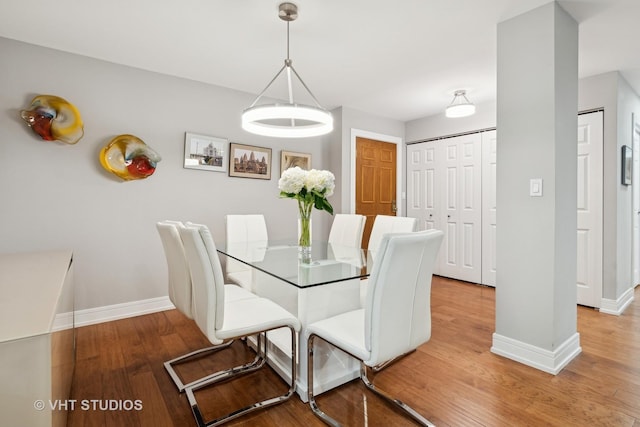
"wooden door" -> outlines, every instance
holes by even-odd
[[[395,216],[397,210],[396,187],[396,144],[378,141],[360,137],[356,137],[356,213],[366,216],[366,221],[363,236],[363,248],[367,247],[372,226],[376,215],[390,215]]]
[[[600,308],[602,295],[602,260],[603,230],[602,226],[603,200],[603,112],[598,112],[583,114],[578,117],[577,199],[577,303],[583,305]]]

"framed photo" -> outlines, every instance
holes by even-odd
[[[228,139],[196,134],[187,132],[185,135],[184,168],[198,169],[219,172],[226,172],[228,163]]]
[[[293,167],[298,166],[302,169],[307,170],[311,170],[311,154],[287,151],[281,150],[281,174],[287,169]]]
[[[229,176],[248,178],[263,179],[267,180],[271,179],[271,165],[272,149],[263,147],[252,146],[235,143],[230,143]]]
[[[624,145],[622,148],[622,172],[621,181],[623,185],[631,185],[632,179],[632,150],[630,146]]]

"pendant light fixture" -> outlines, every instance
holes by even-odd
[[[474,114],[476,108],[474,104],[470,102],[466,96],[466,90],[456,90],[454,93],[454,97],[451,103],[446,109],[446,117],[451,118],[466,117]]]
[[[288,138],[317,136],[327,134],[333,130],[333,116],[322,107],[293,67],[289,54],[289,23],[298,17],[297,5],[290,3],[281,3],[279,7],[279,18],[287,22],[287,56],[281,69],[254,101],[242,114],[242,126],[244,130],[256,134],[267,136]],[[262,104],[257,106],[258,102],[269,88],[283,72],[286,74],[288,91],[288,103]],[[314,101],[317,106],[312,106],[295,103],[293,97],[293,88],[292,81],[294,75]]]

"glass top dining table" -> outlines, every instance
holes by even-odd
[[[298,288],[306,288],[355,279],[368,277],[370,268],[367,261],[370,256],[367,250],[334,244],[324,241],[312,241],[310,259],[303,260],[298,245],[289,240],[271,241],[261,242],[216,243],[218,252],[226,256],[283,281]]]

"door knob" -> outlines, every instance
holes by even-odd
[[[392,212],[395,213],[397,212],[397,208],[396,201],[395,199],[393,200],[392,201]]]

